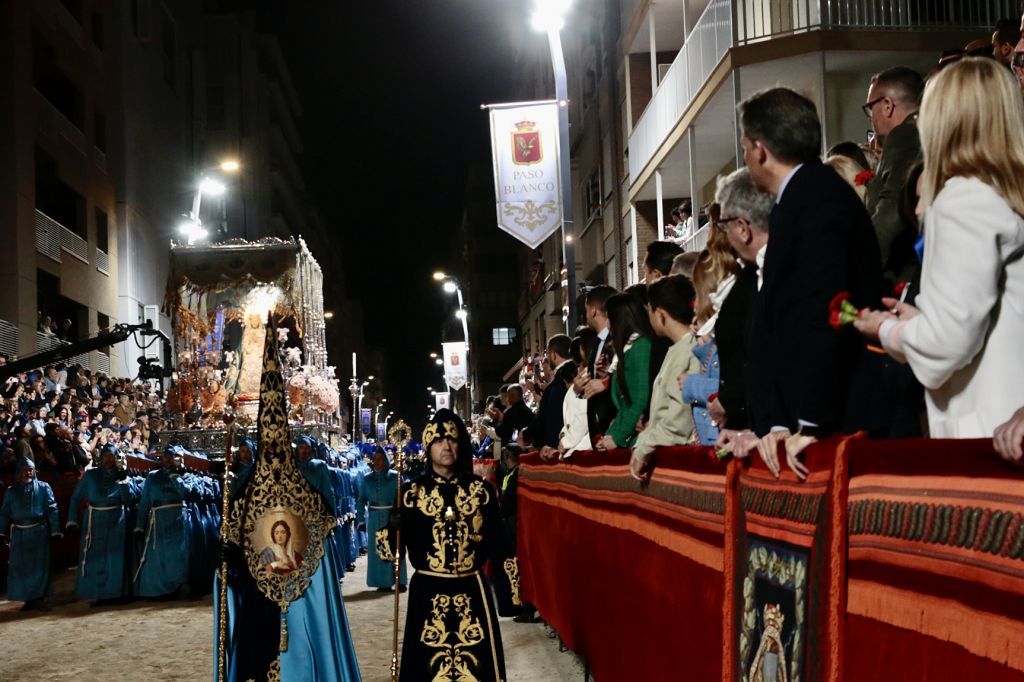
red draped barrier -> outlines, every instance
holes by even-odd
[[[875,441],[854,437],[816,443],[804,455],[812,474],[803,482],[787,471],[777,480],[758,459],[720,462],[705,448],[662,448],[651,484],[642,486],[628,475],[628,451],[578,453],[566,462],[547,463],[534,456],[524,456],[519,485],[519,554],[523,593],[602,682],[637,680],[959,680],[1024,680],[1024,472],[999,461],[987,441]]]

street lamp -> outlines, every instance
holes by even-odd
[[[559,118],[559,158],[563,208],[562,235],[562,254],[567,273],[565,284],[567,291],[566,327],[568,335],[573,336],[576,322],[576,280],[573,229],[573,214],[571,166],[571,151],[569,133],[567,76],[560,35],[567,14],[572,4],[572,0],[534,0],[532,23],[534,29],[547,33],[554,76]]]
[[[189,246],[198,241],[204,239],[208,236],[208,231],[203,227],[200,212],[203,194],[214,197],[223,195],[226,190],[226,185],[215,177],[207,176],[204,171],[201,176],[194,196],[192,206],[187,218],[180,226],[180,231],[187,236]],[[239,161],[232,159],[221,161],[218,167],[221,171],[233,173],[240,169]]]
[[[470,337],[468,329],[468,312],[465,307],[462,291],[457,280],[442,271],[434,271],[433,276],[434,281],[443,282],[442,287],[445,292],[450,294],[456,293],[458,301],[458,309],[455,314],[456,318],[461,321],[464,334],[464,339],[466,347],[466,360],[470,367],[473,367],[469,360],[470,354]],[[469,413],[472,414],[472,406],[474,403],[474,382],[470,372],[468,389],[470,402]]]

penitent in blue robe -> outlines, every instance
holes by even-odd
[[[12,601],[30,601],[46,597],[50,592],[51,585],[50,566],[50,536],[59,534],[59,521],[56,501],[51,487],[45,482],[34,480],[26,484],[17,483],[7,488],[0,511],[0,533],[10,538],[7,598]]]
[[[372,472],[364,476],[359,499],[357,505],[358,523],[365,524],[368,537],[376,537],[377,532],[387,527],[390,513],[396,501],[398,473],[389,469],[381,472]],[[394,586],[394,569],[393,564],[380,558],[375,551],[367,553],[367,586],[377,588]],[[400,585],[407,585],[406,563],[403,555],[400,567]]]
[[[310,682],[360,682],[361,678],[342,597],[334,532],[325,540],[324,555],[308,586],[299,599],[291,602],[287,611],[288,649],[280,654],[280,679]],[[225,647],[227,662],[226,678],[228,682],[265,679],[267,658],[277,657],[280,616],[278,608],[259,592],[243,558],[239,556],[229,560],[229,577],[227,593],[228,620]],[[326,510],[331,514],[337,505],[327,465],[319,461],[298,462],[297,467],[314,489],[323,497]],[[214,677],[218,671],[217,629],[215,627],[214,660]],[[219,589],[214,588],[214,612],[219,613]]]
[[[116,470],[92,469],[84,473],[71,498],[68,519],[68,525],[79,525],[80,511],[82,518],[75,593],[81,599],[113,599],[126,595],[130,587],[130,577],[133,567],[129,560],[128,508],[138,500],[138,491],[127,478],[121,478]],[[81,512],[82,502],[88,502],[85,511]]]
[[[147,597],[162,596],[173,592],[188,582],[189,572],[191,523],[189,511],[184,500],[194,493],[194,482],[191,476],[182,476],[168,469],[160,469],[149,473],[144,484],[136,522],[136,531],[145,533],[144,546],[135,578],[138,596]]]

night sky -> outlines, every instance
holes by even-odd
[[[478,105],[509,99],[515,56],[513,31],[530,32],[527,0],[375,0],[372,4],[336,1],[263,3],[264,29],[278,36],[304,109],[299,125],[305,142],[304,163],[310,196],[338,236],[344,256],[348,296],[364,302],[367,347],[385,349],[390,371],[389,406],[411,423],[423,423],[426,385],[440,383],[438,367],[431,365],[427,353],[439,348],[441,326],[451,312],[430,274],[437,269],[451,269],[457,264],[452,240],[462,218],[467,168],[472,164],[489,164],[488,118]],[[348,366],[345,358],[331,357],[340,366]]]

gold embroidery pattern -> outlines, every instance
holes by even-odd
[[[503,568],[510,582],[513,606],[522,606],[520,595],[520,583],[518,562],[516,558],[508,558],[503,563]]]
[[[375,532],[375,547],[378,558],[386,562],[390,563],[394,561],[395,557],[390,545],[388,529],[384,528]]]
[[[452,596],[440,594],[433,597],[431,615],[425,624],[419,640],[426,646],[438,650],[430,660],[430,665],[434,675],[431,682],[479,682],[475,673],[480,664],[479,659],[467,650],[485,641],[485,633],[479,622],[473,615],[470,608],[470,600],[468,594],[459,594]],[[458,619],[458,630],[450,634],[445,620],[453,609]]]
[[[428,423],[424,429],[422,440],[424,447],[428,447],[436,438],[446,437],[454,440],[458,440],[458,431],[454,422],[448,421],[439,425],[435,423]],[[438,430],[440,425],[442,430]]]
[[[327,511],[320,495],[310,486],[296,466],[291,450],[283,381],[278,360],[278,348],[275,324],[266,324],[267,333],[264,351],[259,419],[260,456],[254,472],[249,497],[237,501],[231,511],[229,526],[229,538],[244,549],[249,569],[260,591],[281,608],[283,621],[290,603],[303,595],[325,554],[324,543],[331,529],[337,525],[337,521]],[[285,511],[299,517],[308,532],[308,544],[298,569],[284,575],[267,572],[260,558],[262,547],[254,545],[256,523],[267,513]],[[282,634],[281,651],[286,649],[286,639]]]
[[[434,487],[429,494],[424,494],[423,489],[415,484],[404,494],[403,503],[406,508],[413,508],[433,519],[432,534],[434,552],[427,556],[430,571],[464,573],[474,570],[475,552],[470,549],[470,543],[482,541],[481,531],[484,522],[481,510],[490,500],[490,495],[484,483],[480,480],[471,482],[468,489],[458,488],[455,499],[455,509],[445,506],[443,497],[438,487]],[[447,523],[452,523],[454,535],[449,535]],[[448,558],[452,558],[452,566],[447,568]]]

